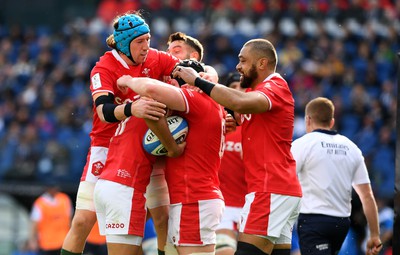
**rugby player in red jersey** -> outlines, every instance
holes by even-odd
[[[177,254],[174,246],[181,255],[201,253],[202,254],[214,254],[216,239],[215,233],[224,209],[224,201],[219,187],[218,172],[222,154],[225,131],[225,110],[205,94],[187,87],[178,88],[153,79],[145,78],[133,78],[129,76],[124,76],[117,80],[120,87],[128,87],[142,96],[146,96],[163,103],[170,109],[175,110],[175,114],[185,118],[188,123],[189,131],[186,140],[185,152],[179,157],[166,159],[166,175],[171,203],[170,208],[168,228],[168,239],[166,249],[166,254]]]
[[[86,239],[96,221],[96,217],[93,199],[93,190],[99,176],[103,170],[107,155],[110,139],[115,132],[119,122],[131,116],[149,119],[155,121],[164,116],[165,112],[164,104],[143,98],[137,99],[137,94],[131,91],[125,94],[118,90],[116,80],[123,75],[130,75],[136,77],[148,77],[159,79],[169,76],[175,65],[179,60],[169,54],[150,48],[150,29],[138,12],[117,17],[113,23],[114,32],[107,39],[107,44],[112,50],[106,52],[99,60],[91,72],[91,83],[90,87],[93,99],[93,126],[90,134],[91,145],[81,179],[76,200],[76,209],[70,230],[66,237],[61,251],[61,255],[82,254]]]
[[[216,231],[217,236],[216,251],[216,255],[233,255],[237,246],[237,242],[238,228],[240,220],[240,213],[245,201],[245,196],[247,193],[247,188],[244,175],[244,169],[242,146],[241,126],[237,126],[235,131],[227,133],[225,138],[224,153],[221,162],[221,166],[219,172],[220,188],[224,197],[225,205],[224,213],[222,217],[221,222]],[[236,72],[228,75],[225,84],[228,87],[237,89],[244,92],[246,90],[240,86],[240,74]]]
[[[173,77],[179,77],[189,84],[197,86],[218,103],[240,114],[242,125],[242,139],[243,159],[245,167],[245,175],[248,191],[245,204],[242,211],[236,255],[290,255],[292,228],[297,219],[302,195],[301,187],[296,174],[296,163],[290,151],[293,136],[294,118],[294,99],[287,83],[284,79],[276,70],[278,60],[276,51],[273,45],[266,39],[252,39],[245,43],[239,54],[239,62],[236,67],[241,76],[240,81],[242,87],[246,87],[247,91],[243,92],[204,80],[192,68],[186,67],[174,68]]]

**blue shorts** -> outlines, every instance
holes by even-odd
[[[350,227],[350,221],[349,217],[335,217],[318,214],[300,214],[298,220],[298,227],[297,227],[300,246],[301,254],[304,255],[332,255],[337,253],[340,249]]]

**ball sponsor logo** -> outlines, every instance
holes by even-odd
[[[167,118],[167,123],[173,137],[178,144],[179,144],[185,141],[187,136],[188,130],[188,125],[185,119],[179,116],[171,116]],[[167,151],[162,144],[156,135],[149,128],[144,136],[143,140],[143,144],[145,151],[153,155],[159,156],[167,154]]]
[[[148,135],[147,137],[146,135],[146,141],[148,142],[152,141],[155,137],[155,134],[152,132],[151,131]]]

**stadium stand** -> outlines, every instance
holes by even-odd
[[[301,126],[302,113],[306,102],[315,97],[322,96],[331,98],[336,106],[336,129],[350,138],[363,150],[374,187],[385,198],[392,197],[394,190],[394,164],[395,160],[397,92],[396,79],[396,53],[400,48],[400,4],[391,0],[369,1],[344,1],[314,0],[292,1],[248,1],[240,0],[230,1],[216,0],[207,5],[202,0],[182,1],[130,1],[104,0],[99,2],[97,12],[90,18],[75,17],[58,30],[46,24],[32,26],[0,22],[0,186],[8,190],[20,183],[40,184],[41,182],[55,180],[74,186],[78,183],[90,141],[92,103],[89,88],[89,72],[99,56],[106,50],[105,37],[109,34],[110,10],[119,13],[133,7],[146,10],[145,16],[151,26],[152,36],[151,46],[163,50],[170,32],[181,31],[200,39],[205,48],[204,62],[214,66],[223,81],[227,74],[235,69],[238,51],[243,42],[253,37],[266,37],[275,44],[281,61],[278,65],[278,71],[285,76],[294,94],[296,102],[296,126]],[[301,129],[293,137],[301,135]]]

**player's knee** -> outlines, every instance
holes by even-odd
[[[217,234],[216,237],[216,251],[220,250],[221,249],[226,248],[228,247],[234,249],[232,250],[236,250],[237,246],[237,240],[234,238],[226,234]]]
[[[79,213],[75,214],[72,223],[72,228],[79,230],[84,230],[88,229],[91,230],[96,221],[96,214],[93,212],[90,213]]]
[[[260,249],[252,244],[244,242],[240,242],[239,240],[237,247],[237,251],[236,249],[235,255],[250,255],[248,254],[257,255],[269,255],[269,254],[264,252]]]
[[[166,228],[164,227],[168,226],[168,215],[160,215],[160,217],[154,218],[153,219],[154,227],[157,229],[162,228]]]
[[[152,209],[151,208],[150,213],[152,216],[154,226],[156,229],[162,229],[167,228],[168,224],[168,220],[169,216],[167,208],[159,207],[158,208]]]
[[[291,252],[290,249],[274,249],[271,254],[272,255],[290,255]]]

